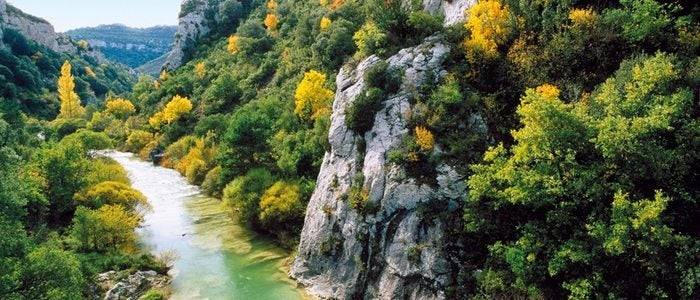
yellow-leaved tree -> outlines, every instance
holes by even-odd
[[[278,24],[279,21],[277,15],[273,13],[268,13],[264,21],[264,24],[269,31],[276,31]]]
[[[178,120],[184,115],[188,113],[192,110],[193,106],[191,101],[188,98],[177,95],[172,98],[172,99],[165,107],[162,111],[158,112],[152,116],[149,120],[150,125],[155,127],[159,126],[164,123],[169,124]]]
[[[75,87],[74,77],[71,73],[72,65],[67,61],[65,61],[61,69],[61,75],[58,80],[58,92],[61,105],[59,118],[80,118],[85,113],[85,109],[81,105],[79,97],[74,91]]]
[[[332,22],[328,17],[323,17],[321,20],[320,25],[320,29],[323,31],[327,30],[330,26],[331,26]]]
[[[239,37],[236,35],[230,35],[228,39],[228,43],[227,48],[228,52],[232,54],[236,54],[239,50]]]
[[[204,63],[205,62],[200,62],[196,64],[194,70],[195,75],[200,79],[204,78],[204,77],[206,74],[206,67]]]
[[[303,119],[316,119],[321,116],[326,115],[330,113],[331,103],[335,93],[329,89],[325,88],[326,75],[314,70],[304,73],[304,77],[297,87],[295,94],[295,113]]]
[[[415,129],[415,140],[421,150],[426,151],[430,151],[433,149],[435,141],[432,132],[428,129],[422,126],[417,126]]]
[[[106,111],[117,118],[124,119],[136,112],[135,106],[128,100],[120,98],[114,98],[107,101],[105,105],[106,107]]]
[[[467,11],[468,20],[464,26],[471,31],[471,37],[464,42],[469,55],[473,55],[476,51],[484,53],[488,57],[492,57],[498,54],[498,46],[504,43],[511,31],[509,24],[511,17],[508,7],[501,4],[500,0],[481,0]]]

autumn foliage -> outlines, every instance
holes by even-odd
[[[81,105],[79,96],[75,93],[75,84],[73,75],[71,73],[72,65],[67,61],[65,61],[61,69],[61,75],[58,80],[58,92],[61,105],[59,118],[79,118],[85,113],[85,109]]]
[[[297,87],[295,94],[295,113],[299,116],[305,119],[316,119],[321,116],[329,114],[330,110],[331,102],[334,96],[334,92],[325,87],[326,75],[314,70],[305,73],[304,77]]]
[[[184,115],[188,113],[192,110],[193,106],[191,101],[188,98],[177,95],[172,98],[172,99],[165,107],[162,111],[158,112],[152,116],[149,120],[149,125],[156,127],[164,123],[169,124],[174,122],[178,120]]]

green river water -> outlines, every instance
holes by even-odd
[[[106,154],[117,161],[126,169],[133,186],[146,196],[153,209],[145,215],[143,226],[137,230],[141,243],[154,254],[168,252],[176,254],[171,274],[173,278],[172,289],[172,299],[303,299],[302,293],[287,276],[283,266],[287,253],[269,241],[248,231],[232,219],[219,200],[203,196],[197,187],[190,185],[177,171],[154,166],[150,163],[139,160],[128,153],[110,152]]]

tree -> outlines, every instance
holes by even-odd
[[[75,92],[75,84],[73,75],[71,73],[71,64],[67,61],[65,61],[61,69],[61,74],[58,80],[58,90],[61,106],[59,118],[80,118],[85,113],[85,109],[81,105],[79,97]]]
[[[260,208],[259,219],[265,228],[271,231],[293,231],[303,219],[305,208],[304,204],[301,200],[301,194],[299,185],[282,181],[278,181],[266,190],[260,199]]]
[[[236,54],[240,49],[239,48],[239,37],[236,35],[232,35],[228,37],[227,51],[232,54]]]
[[[498,46],[504,43],[511,31],[509,24],[511,16],[508,7],[501,4],[499,0],[485,0],[479,1],[468,10],[468,20],[464,26],[471,31],[471,36],[465,42],[465,46],[469,53],[473,51],[483,52],[487,57],[494,56],[498,53]]]
[[[305,73],[304,77],[297,87],[295,94],[295,113],[304,119],[316,119],[322,116],[329,115],[330,113],[331,102],[335,94],[329,89],[325,88],[326,75],[314,70]]]
[[[483,163],[472,166],[474,174],[468,181],[470,191],[465,211],[466,229],[476,239],[472,242],[488,245],[482,249],[478,284],[485,295],[517,294],[548,298],[587,298],[599,295],[628,298],[693,298],[697,280],[692,274],[697,270],[694,259],[700,252],[700,245],[692,238],[694,214],[698,209],[697,175],[692,169],[699,156],[696,143],[698,121],[690,112],[694,102],[692,92],[678,81],[680,73],[672,55],[660,53],[650,57],[642,57],[624,62],[617,73],[600,86],[593,95],[572,104],[563,103],[557,86],[547,85],[527,90],[517,111],[523,127],[513,131],[514,145],[510,150],[501,145],[486,151]]]
[[[158,112],[152,116],[149,120],[149,124],[152,126],[158,126],[163,123],[170,124],[180,119],[184,115],[188,113],[192,110],[193,106],[191,101],[188,98],[177,95],[172,98],[172,99],[165,107],[162,111]]]
[[[106,205],[121,205],[125,210],[134,211],[139,205],[143,208],[148,208],[149,206],[145,196],[140,192],[132,188],[126,183],[111,181],[104,181],[106,182],[101,182],[85,190],[79,192],[75,194],[74,198],[78,204],[88,207],[96,209]]]
[[[106,111],[115,117],[119,119],[124,119],[136,112],[135,107],[130,100],[119,98],[114,98],[107,101],[105,105],[106,107]]]
[[[264,24],[269,31],[274,32],[278,29],[277,28],[279,20],[276,14],[272,13],[268,13],[265,18],[264,20]]]
[[[321,31],[325,31],[329,29],[332,23],[332,22],[329,18],[324,16],[321,20],[320,23],[320,27]]]
[[[89,251],[94,250],[98,251],[119,250],[129,249],[134,246],[136,239],[134,231],[140,222],[140,217],[128,211],[122,205],[105,205],[96,210],[88,209],[84,207],[80,207],[76,210],[71,229],[71,234],[79,243],[81,250]]]
[[[258,224],[258,216],[260,211],[259,207],[260,198],[263,194],[274,182],[274,177],[267,169],[252,169],[243,176],[237,178],[229,183],[225,188],[223,192],[223,199],[226,204],[238,211],[240,217],[243,222],[254,224]]]
[[[206,67],[204,62],[200,62],[196,64],[194,70],[195,75],[200,79],[203,79],[206,74]]]
[[[384,51],[384,47],[387,42],[387,35],[374,21],[367,21],[353,36],[353,40],[354,40],[358,50],[357,55],[360,57],[364,57],[373,54],[377,54],[381,55]]]
[[[75,255],[69,252],[48,246],[43,246],[34,250],[27,256],[25,268],[23,276],[23,281],[26,288],[26,297],[29,299],[81,299],[82,295],[84,279],[80,269],[80,264]]]

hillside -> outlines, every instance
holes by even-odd
[[[108,100],[89,96],[88,69],[100,68],[94,78],[120,83],[112,65],[98,66],[84,56],[57,53],[24,38],[18,29],[3,27],[4,43],[13,68],[1,72],[24,96],[11,98],[22,104],[39,93],[56,105],[44,109],[51,122],[38,120],[34,110],[0,105],[0,298],[93,298],[96,284],[114,286],[108,291],[151,299],[213,297],[255,298],[281,287],[291,299],[303,296],[287,289],[297,285],[314,297],[329,299],[691,299],[700,298],[700,173],[700,6],[694,1],[636,0],[599,1],[439,0],[184,0],[172,50],[145,67],[163,70],[158,77],[143,76],[125,89],[102,93]],[[149,200],[128,185],[153,189],[157,212],[168,215],[146,232],[135,231],[149,212]],[[138,237],[197,249],[181,257],[165,248],[158,259],[138,244]],[[132,153],[115,155],[133,166],[133,183],[113,161],[92,157],[90,150],[110,148]],[[289,262],[278,264],[285,251],[251,252],[256,245],[271,250],[273,243],[290,253]],[[48,55],[53,69],[58,57],[68,59],[59,70],[45,69],[42,58]],[[44,80],[42,85],[24,79],[23,67]],[[171,290],[161,285],[173,265]],[[148,283],[144,271],[164,279]],[[174,193],[196,195],[185,202]],[[232,222],[251,230],[230,230]],[[211,287],[212,283],[222,283],[226,292]]]
[[[75,40],[84,40],[88,42],[90,46],[100,51],[110,60],[124,64],[132,68],[137,68],[169,52],[175,37],[176,26],[159,26],[148,28],[132,28],[119,24],[113,24],[111,25],[101,25],[96,27],[75,29],[65,32]]]

